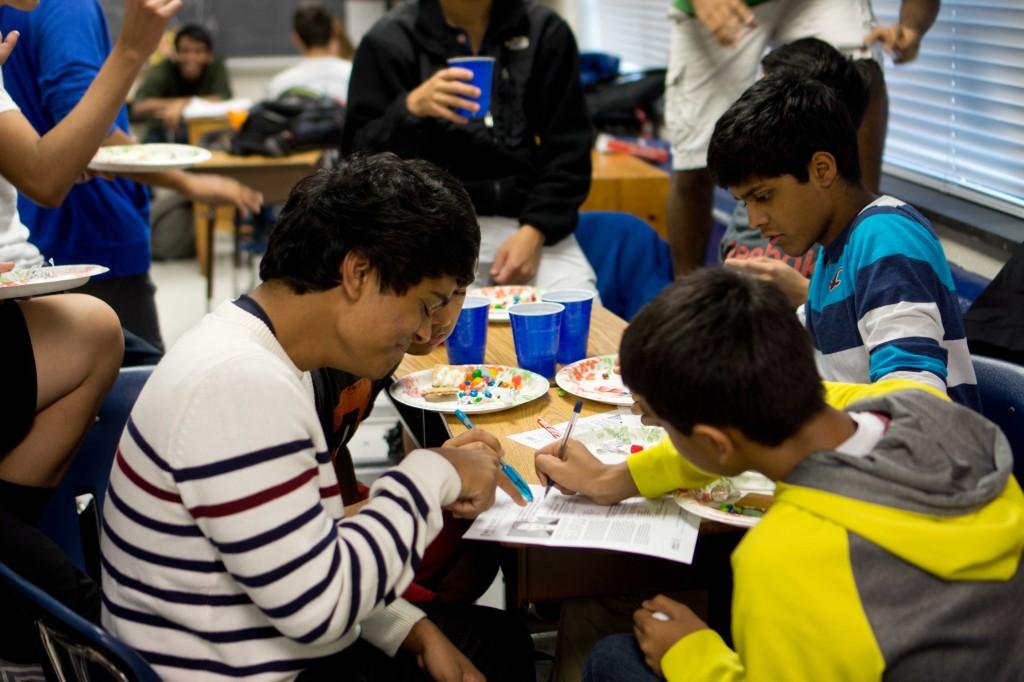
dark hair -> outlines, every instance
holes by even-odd
[[[322,5],[310,5],[297,8],[293,15],[293,29],[306,48],[323,47],[328,45],[334,33],[334,28],[331,15]]]
[[[736,428],[753,441],[775,447],[791,436],[824,407],[824,391],[815,364],[810,336],[777,286],[724,268],[701,269],[670,285],[636,315],[622,338],[620,356],[623,381],[646,401],[657,416],[688,436],[696,424]]]
[[[708,150],[708,167],[721,187],[738,186],[754,178],[769,179],[791,174],[801,183],[809,180],[808,166],[813,155],[818,152],[827,152],[834,156],[839,176],[850,183],[858,183],[861,178],[856,131],[847,108],[839,99],[833,89],[819,81],[777,76],[766,76],[747,89],[716,123]]]
[[[297,294],[330,289],[340,284],[340,264],[348,252],[358,252],[367,258],[380,277],[381,290],[402,294],[426,278],[453,276],[462,287],[472,282],[480,244],[480,232],[471,200],[461,184],[447,172],[423,160],[403,160],[391,153],[350,156],[334,169],[321,170],[299,182],[290,194],[270,238],[260,266],[260,279],[285,281]]]
[[[213,52],[213,41],[211,33],[205,28],[197,24],[187,24],[179,29],[175,35],[174,44],[176,51],[180,46],[180,42],[183,37],[187,37],[194,41],[203,43],[209,51]]]
[[[859,126],[866,110],[869,98],[870,78],[859,63],[867,60],[850,60],[831,45],[816,38],[804,38],[783,45],[767,54],[761,62],[765,75],[769,76],[800,79],[811,79],[821,82],[835,90],[838,97],[848,110],[855,130]]]

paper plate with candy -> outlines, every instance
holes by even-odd
[[[457,408],[468,414],[502,411],[513,408],[545,395],[550,387],[548,380],[538,374],[519,368],[497,365],[439,365],[430,370],[422,370],[406,376],[392,384],[390,391],[395,400],[423,410],[453,413]]]
[[[511,286],[490,286],[468,291],[468,295],[479,295],[490,299],[491,305],[488,317],[490,322],[509,322],[508,308],[519,303],[527,303],[540,301],[541,292],[531,286],[509,285]]]
[[[567,392],[576,396],[603,403],[626,406],[632,405],[634,401],[630,391],[623,383],[617,354],[587,358],[566,366],[559,370],[555,378],[558,386]]]
[[[751,527],[757,524],[772,504],[775,487],[774,483],[766,477],[758,473],[749,471],[735,477],[718,479],[702,489],[696,490],[679,490],[674,493],[674,499],[680,507],[702,518],[730,525],[742,527]]]

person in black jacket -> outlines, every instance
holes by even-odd
[[[410,0],[386,15],[363,37],[354,59],[343,142],[343,151],[391,151],[405,158],[425,158],[445,168],[463,182],[479,214],[483,238],[476,284],[533,284],[542,288],[595,288],[595,275],[573,236],[580,205],[589,191],[593,132],[579,80],[579,55],[571,29],[555,12],[530,0]],[[455,113],[457,107],[472,109],[477,105],[460,97],[477,95],[469,70],[447,67],[447,58],[476,55],[496,58],[490,115],[469,120]]]

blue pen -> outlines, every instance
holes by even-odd
[[[567,444],[578,417],[583,407],[583,400],[578,400],[574,406],[572,415],[568,425],[563,435],[561,444],[559,448],[558,455],[559,459],[564,461]],[[548,482],[545,489],[544,497],[546,498],[554,482],[552,478],[548,475]]]
[[[517,471],[501,457],[499,461],[502,470],[514,485],[527,502],[535,501],[529,486]],[[467,429],[471,430],[475,428],[473,424],[466,414],[459,409],[455,409],[454,415]]]

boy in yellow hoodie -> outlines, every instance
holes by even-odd
[[[621,351],[623,377],[648,417],[663,425],[674,445],[701,471],[731,476],[751,468],[778,482],[774,505],[734,552],[733,651],[686,606],[659,595],[635,613],[634,634],[605,638],[590,654],[583,679],[589,682],[664,679],[671,680],[1018,680],[1024,672],[1024,628],[1020,627],[1019,609],[1024,600],[1024,571],[1019,570],[1024,542],[1024,496],[1012,474],[1012,452],[999,428],[973,412],[920,390],[899,391],[855,403],[842,412],[827,405],[815,367],[811,342],[778,288],[725,270],[704,270],[669,287],[636,317],[624,336]]]

